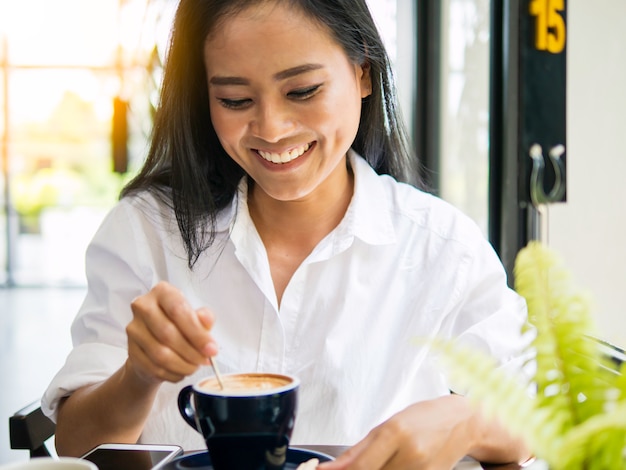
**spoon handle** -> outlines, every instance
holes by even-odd
[[[218,368],[212,356],[209,357],[209,358],[211,366],[212,367],[219,385],[222,390],[224,389],[224,385]]]

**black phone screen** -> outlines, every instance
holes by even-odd
[[[104,449],[100,448],[83,458],[92,462],[101,470],[149,470],[171,454],[171,451],[163,450],[131,449]]]

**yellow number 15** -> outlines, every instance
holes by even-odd
[[[531,0],[530,5],[530,14],[536,17],[536,30],[535,47],[539,50],[545,50],[554,53],[559,53],[563,51],[566,39],[566,27],[564,19],[559,12],[564,10],[564,0]]]

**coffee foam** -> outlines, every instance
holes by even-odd
[[[222,376],[222,381],[225,389],[220,388],[219,383],[215,377],[207,379],[199,383],[198,388],[202,391],[211,393],[245,395],[253,395],[262,394],[267,391],[281,389],[290,385],[294,381],[288,377],[275,374],[252,373],[250,374],[238,374]]]

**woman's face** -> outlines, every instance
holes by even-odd
[[[352,63],[342,48],[325,29],[307,18],[299,11],[280,3],[264,2],[225,20],[207,39],[204,54],[208,82],[211,118],[218,137],[225,150],[255,181],[255,192],[258,188],[274,199],[282,201],[300,200],[316,194],[316,190],[347,179],[345,156],[355,137],[359,123],[362,99],[371,93],[370,70]]]

